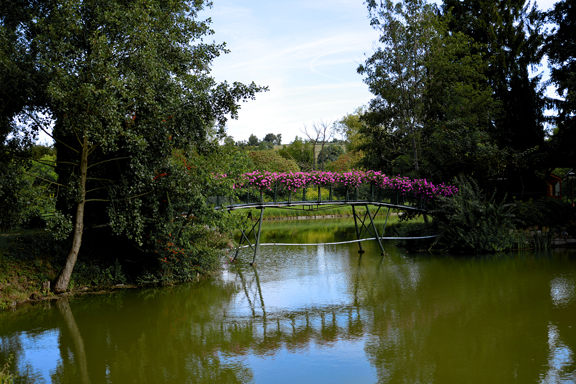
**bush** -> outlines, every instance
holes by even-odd
[[[393,234],[391,235],[395,237],[418,237],[431,236],[436,234],[436,229],[432,224],[408,222],[404,221],[390,226],[388,232]],[[425,239],[419,239],[399,240],[395,241],[397,246],[406,248],[411,251],[416,250],[422,250],[429,249],[433,244],[436,238],[429,238]]]
[[[249,156],[253,162],[256,170],[263,172],[265,171],[282,173],[280,172],[299,172],[300,170],[297,164],[294,160],[284,158],[274,151],[259,151],[257,152],[250,152]]]
[[[212,228],[206,225],[196,224],[193,217],[173,221],[167,229],[169,233],[157,233],[153,238],[154,255],[157,259],[157,264],[152,273],[148,273],[138,280],[143,283],[169,283],[190,281],[202,274],[208,273],[218,268],[222,256],[227,249],[231,249],[233,245],[230,237],[219,232],[216,228]]]
[[[470,178],[460,177],[455,180],[460,192],[451,198],[439,197],[436,208],[430,212],[441,236],[437,241],[452,252],[475,253],[500,252],[510,248],[511,244],[510,237],[511,230],[515,229],[516,220],[514,213],[516,205],[505,203],[505,198],[496,202],[495,191],[489,199],[482,193],[475,180]]]
[[[535,200],[531,199],[527,201],[517,203],[517,217],[521,225],[526,226],[544,226],[549,227],[560,226],[567,227],[575,225],[576,217],[576,210],[569,202],[555,198],[549,197]]]

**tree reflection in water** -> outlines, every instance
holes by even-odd
[[[273,372],[261,380],[257,380],[261,367],[254,363],[255,357],[262,364],[274,361],[284,368],[295,369],[283,361],[288,353],[313,362],[319,352],[343,355],[335,369],[334,359],[317,363],[324,370],[307,376],[309,382],[321,380],[337,369],[356,369],[358,361],[365,363],[373,376],[364,382],[520,383],[531,382],[550,383],[573,380],[576,339],[576,301],[574,290],[576,275],[573,256],[531,254],[487,257],[407,256],[392,248],[384,259],[377,251],[359,256],[353,244],[350,248],[328,247],[316,250],[271,251],[258,268],[242,265],[228,266],[222,277],[195,284],[168,288],[127,291],[105,296],[92,296],[51,304],[45,303],[0,317],[0,360],[15,352],[24,382],[40,382],[38,370],[25,357],[23,340],[35,332],[39,335],[57,332],[58,344],[51,349],[58,357],[58,366],[47,379],[60,383],[162,383],[166,382],[223,383],[243,383],[287,378],[295,372]],[[349,346],[359,346],[361,354],[353,354]]]

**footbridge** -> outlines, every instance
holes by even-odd
[[[286,243],[260,244],[265,209],[270,208],[307,211],[321,211],[333,209],[342,206],[351,206],[355,227],[356,239],[332,244],[358,243],[360,253],[364,253],[361,242],[369,240],[373,240],[377,242],[383,256],[384,254],[383,240],[412,239],[430,238],[435,236],[411,237],[384,237],[391,209],[422,214],[427,214],[426,204],[438,196],[450,196],[458,191],[454,186],[434,185],[424,180],[415,180],[399,176],[391,178],[374,171],[356,171],[342,174],[327,172],[291,173],[256,172],[243,175],[242,181],[236,184],[234,197],[218,196],[211,198],[216,208],[231,211],[247,209],[258,209],[260,214],[254,216],[250,210],[248,216],[251,220],[249,227],[240,229],[240,240],[234,256],[234,261],[242,248],[250,248],[254,251],[251,265],[256,264],[256,258],[261,245],[320,245],[318,244],[298,244]],[[387,216],[380,231],[375,222],[377,215],[385,212]],[[362,212],[358,207],[365,208]]]

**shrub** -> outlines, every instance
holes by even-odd
[[[452,197],[439,197],[436,208],[430,212],[441,235],[438,241],[451,251],[467,253],[499,252],[511,247],[510,233],[515,227],[515,204],[505,204],[505,198],[496,202],[495,191],[489,199],[484,194],[475,181],[470,178],[460,177],[455,180],[459,189],[459,193]]]
[[[526,226],[534,226],[547,227],[562,226],[566,227],[570,226],[574,226],[576,219],[576,210],[569,202],[554,198],[548,197],[535,200],[531,199],[527,201],[517,203],[518,210],[517,217],[521,225]]]
[[[256,152],[250,152],[249,156],[253,162],[256,170],[262,171],[277,172],[299,172],[300,169],[295,161],[291,159],[284,158],[274,151],[258,151]]]

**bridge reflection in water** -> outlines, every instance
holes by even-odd
[[[0,312],[0,364],[13,354],[23,382],[89,383],[249,383],[253,382],[466,383],[549,383],[574,382],[576,341],[573,325],[576,306],[576,266],[573,253],[535,255],[531,253],[484,257],[408,256],[390,247],[386,258],[376,256],[377,247],[373,242],[359,258],[352,246],[325,247],[297,250],[278,247],[267,249],[270,254],[257,269],[244,264],[228,265],[220,278],[189,285],[141,290],[127,290],[111,295],[96,295],[57,304],[46,302],[9,314]],[[55,360],[42,374],[45,361]]]
[[[430,238],[436,236],[408,237],[384,237],[391,209],[422,214],[426,214],[426,197],[401,193],[398,189],[385,189],[370,183],[356,187],[324,188],[319,186],[312,188],[312,195],[309,188],[300,188],[294,191],[278,191],[277,187],[266,190],[259,189],[252,187],[246,187],[239,193],[240,199],[218,196],[211,198],[217,209],[225,209],[229,211],[248,209],[256,209],[260,211],[259,215],[254,217],[249,213],[252,224],[247,228],[240,229],[240,240],[234,256],[235,261],[242,248],[249,248],[253,250],[252,266],[256,263],[256,257],[261,245],[296,245],[284,243],[261,244],[261,233],[265,208],[314,211],[323,211],[345,206],[351,206],[355,226],[356,240],[344,241],[332,244],[358,243],[359,253],[364,253],[361,242],[368,240],[375,240],[379,246],[382,255],[386,254],[381,240],[412,239]],[[386,211],[386,218],[380,232],[374,221],[381,210]],[[357,211],[357,207],[364,207],[364,214]],[[301,245],[315,245],[313,244],[297,244]],[[301,196],[301,200],[294,199]],[[328,196],[323,199],[323,194]]]

